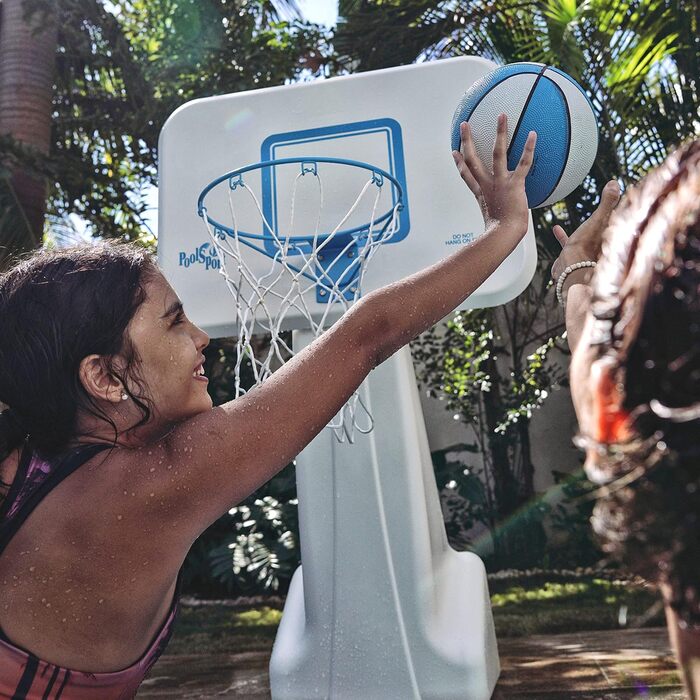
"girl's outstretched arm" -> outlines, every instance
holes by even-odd
[[[532,163],[536,134],[530,133],[520,162],[514,171],[508,171],[506,163],[507,129],[505,115],[500,115],[492,171],[488,173],[476,156],[468,125],[462,124],[462,150],[453,154],[460,175],[479,201],[487,230],[480,238],[437,264],[367,295],[317,340],[295,356],[262,385],[242,397],[183,422],[162,443],[136,451],[132,458],[149,474],[151,464],[158,466],[148,481],[153,502],[162,504],[149,510],[150,518],[161,518],[160,532],[165,531],[187,546],[229,508],[247,496],[292,460],[330,421],[375,366],[446,315],[476,290],[514,249],[527,230],[528,216],[524,181]]]

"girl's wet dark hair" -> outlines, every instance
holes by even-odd
[[[134,428],[148,421],[151,413],[147,396],[137,370],[138,356],[125,331],[135,312],[145,299],[145,284],[157,269],[151,255],[144,249],[128,244],[101,243],[67,249],[36,252],[0,276],[0,401],[10,407],[0,415],[0,460],[25,441],[42,457],[51,458],[65,451],[75,434],[78,411],[85,411],[111,424],[117,438],[116,425],[84,389],[79,378],[80,363],[88,354],[102,355],[109,371],[123,383],[128,394],[144,415]],[[118,352],[123,360],[119,368],[112,359]],[[139,392],[133,393],[128,389],[127,376]]]
[[[671,589],[672,605],[685,625],[700,625],[700,304],[700,139],[679,149],[629,193],[612,218],[593,284],[591,311],[594,321],[592,341],[597,357],[611,362],[624,393],[623,409],[632,417],[633,437],[624,443],[598,445],[600,456],[591,478],[605,486],[594,513],[593,524],[609,552],[648,578],[659,579]]]

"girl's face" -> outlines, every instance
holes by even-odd
[[[203,350],[209,343],[208,335],[188,320],[178,297],[163,275],[156,271],[145,285],[146,299],[138,309],[127,327],[127,331],[140,359],[136,370],[146,387],[153,406],[153,420],[165,425],[184,420],[212,408],[212,402],[207,392],[208,379],[203,375]],[[128,386],[137,397],[140,391],[138,386]]]

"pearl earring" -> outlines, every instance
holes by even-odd
[[[123,401],[128,400],[129,397],[128,396],[124,391],[121,396],[121,398]]]

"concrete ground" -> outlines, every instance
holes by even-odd
[[[633,698],[657,698],[665,700],[683,700],[683,693],[669,646],[665,628],[592,632],[498,640],[502,672],[493,700],[627,700]],[[180,699],[269,698],[268,652],[256,652],[189,656],[164,654],[151,671],[138,692],[137,699],[158,698]]]

